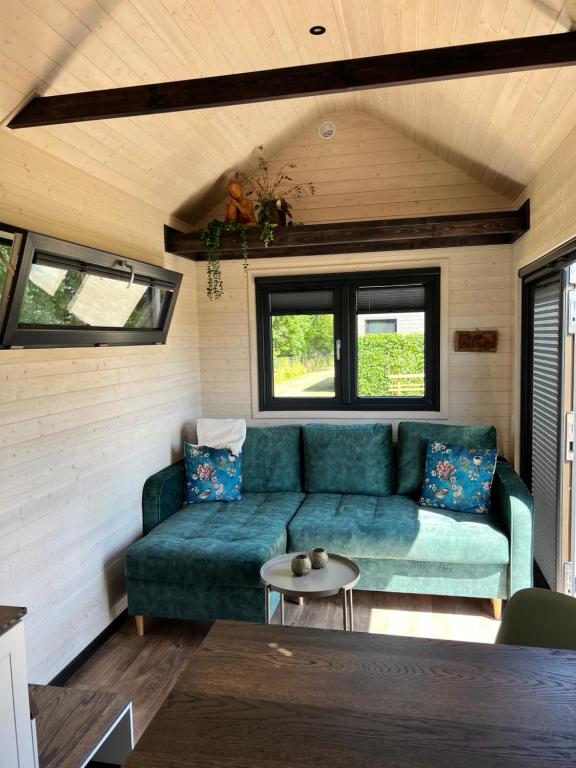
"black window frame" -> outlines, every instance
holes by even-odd
[[[440,411],[441,321],[441,267],[419,269],[385,270],[369,272],[255,278],[257,330],[259,406],[261,411]],[[357,314],[354,302],[355,293],[358,288],[375,285],[423,284],[425,288],[425,395],[421,397],[359,397],[357,391]],[[334,289],[334,321],[335,398],[291,398],[273,397],[272,324],[270,306],[270,294],[275,291],[319,289]],[[341,342],[339,361],[336,352],[336,343],[339,338]]]
[[[0,295],[0,343],[2,338],[2,330],[5,324],[4,321],[7,315],[14,291],[19,260],[19,257],[27,231],[17,227],[0,222],[0,243],[10,246],[10,257],[8,263],[8,267],[5,284]],[[5,236],[8,235],[10,239]]]
[[[153,345],[165,343],[176,303],[182,279],[182,274],[154,265],[40,234],[27,231],[24,234],[11,293],[0,336],[0,349],[19,348],[63,348],[105,346]],[[157,328],[119,328],[100,326],[71,326],[37,325],[18,326],[27,285],[32,267],[38,257],[41,263],[48,263],[64,268],[72,268],[82,273],[99,275],[127,282],[132,279],[139,283],[165,289],[168,293]]]

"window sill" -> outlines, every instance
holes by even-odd
[[[253,410],[252,419],[288,419],[292,421],[299,419],[314,420],[362,421],[382,421],[399,420],[432,421],[446,420],[448,416],[445,411],[390,411],[376,410],[372,411],[362,410],[357,411],[343,410],[330,410],[324,411],[303,409],[286,411],[274,410]]]

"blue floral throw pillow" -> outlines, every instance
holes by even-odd
[[[470,513],[485,513],[489,511],[491,488],[496,465],[498,449],[472,449],[454,445],[448,445],[435,441],[429,441],[428,445],[425,474],[420,505]]]
[[[185,443],[184,448],[186,472],[186,500],[188,504],[215,501],[222,502],[241,500],[242,468],[242,454],[235,456],[226,449],[217,449]]]

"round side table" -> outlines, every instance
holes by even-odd
[[[284,626],[284,597],[322,598],[337,595],[342,595],[343,619],[343,627],[345,631],[353,631],[353,588],[358,583],[360,576],[359,566],[351,560],[342,556],[330,553],[327,567],[320,569],[314,569],[305,576],[294,576],[291,569],[291,562],[294,556],[301,553],[291,553],[278,556],[266,562],[261,568],[260,575],[265,588],[266,620],[267,625],[271,622],[270,592],[280,593],[281,622]]]

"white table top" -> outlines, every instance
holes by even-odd
[[[298,554],[305,553],[288,553],[277,557],[265,563],[262,567],[260,573],[262,581],[275,591],[290,596],[326,597],[338,594],[341,590],[353,588],[360,578],[360,570],[357,564],[342,556],[330,553],[327,567],[320,569],[314,569],[308,574],[304,576],[294,576],[291,569],[291,561]]]

